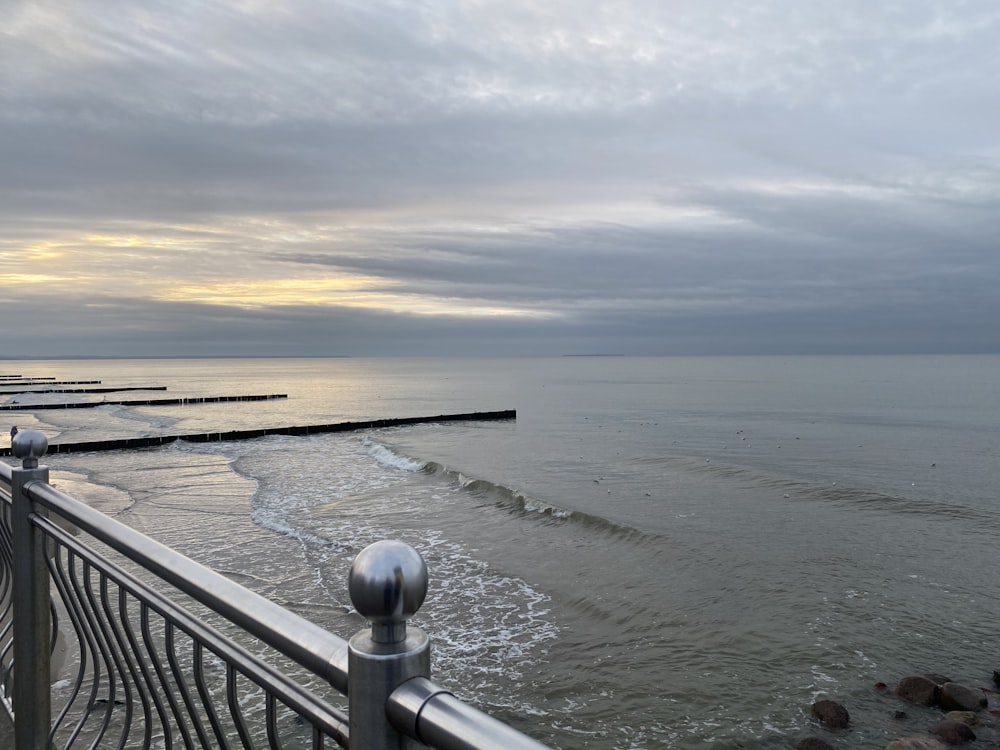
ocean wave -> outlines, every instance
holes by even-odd
[[[649,533],[595,514],[564,508],[532,497],[510,487],[479,478],[466,477],[462,472],[429,461],[425,470],[450,477],[467,491],[482,499],[527,515],[536,515],[540,518],[557,522],[572,523],[620,540],[633,541],[642,541],[654,536]]]
[[[264,508],[256,507],[251,512],[251,519],[258,525],[270,531],[295,540],[299,543],[334,549],[338,551],[350,551],[352,548],[338,540],[310,532],[297,525],[288,522],[286,514],[272,508]],[[257,499],[256,491],[253,500]]]
[[[906,515],[925,516],[942,519],[949,518],[975,522],[976,528],[989,528],[1000,529],[1000,522],[993,513],[983,512],[971,507],[939,501],[883,493],[840,485],[834,486],[826,486],[812,487],[806,491],[809,496],[829,502],[855,506],[868,510]]]
[[[368,448],[369,454],[380,464],[386,467],[409,472],[415,472],[423,470],[426,466],[423,462],[401,455],[382,444],[375,441],[368,437],[362,438],[362,444]]]
[[[598,515],[562,507],[528,495],[514,488],[482,478],[468,476],[460,470],[432,461],[426,461],[402,455],[385,445],[366,437],[363,441],[368,445],[370,454],[383,465],[411,472],[419,471],[438,476],[455,483],[480,500],[529,516],[533,515],[547,522],[563,522],[576,524],[619,539],[642,541],[654,535]]]

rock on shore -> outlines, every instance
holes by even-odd
[[[987,700],[982,690],[977,690],[952,682],[947,682],[939,687],[939,704],[944,711],[979,711],[987,706]]]
[[[943,675],[932,673],[906,676],[897,683],[894,693],[901,699],[916,705],[931,707],[936,706],[947,712],[942,720],[927,729],[930,734],[904,738],[889,743],[886,750],[924,750],[975,741],[978,735],[971,728],[985,725],[992,726],[992,720],[980,720],[980,713],[989,706],[986,694],[987,688],[971,688],[955,682]]]
[[[948,745],[956,745],[976,740],[976,736],[969,726],[960,721],[950,719],[946,719],[929,728],[929,732]]]
[[[847,728],[850,722],[848,710],[842,705],[832,700],[821,700],[814,703],[811,708],[811,715],[827,727],[834,729],[840,729]]]
[[[969,687],[956,682],[944,675],[933,673],[906,675],[898,681],[892,693],[901,700],[920,707],[941,709],[940,719],[936,721],[927,713],[926,733],[899,737],[888,743],[885,750],[947,750],[951,747],[976,742],[975,747],[1000,748],[997,730],[997,720],[1000,716],[1000,691],[991,687]],[[846,707],[835,701],[825,699],[814,702],[810,708],[810,715],[824,728],[830,730],[842,730],[850,727],[850,716]],[[795,750],[834,750],[831,741],[818,737],[806,737],[798,742]],[[907,713],[896,707],[889,712],[898,720],[907,719]],[[881,681],[874,686],[877,692],[888,694],[889,686]],[[921,731],[911,720],[907,720],[910,731]],[[1000,679],[999,671],[994,674],[994,680]]]
[[[911,675],[902,678],[898,683],[894,691],[896,695],[907,702],[922,706],[933,706],[938,704],[939,687],[936,681],[925,675]]]
[[[917,735],[897,739],[892,741],[887,745],[886,750],[945,750],[946,746],[941,740],[934,737],[923,735]]]
[[[977,712],[987,707],[987,699],[982,689],[969,688],[938,674],[926,674],[924,675],[910,675],[902,678],[897,685],[894,692],[900,698],[914,704],[924,706],[939,706],[946,711],[968,711]]]

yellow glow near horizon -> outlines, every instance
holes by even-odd
[[[90,244],[106,247],[136,247],[149,246],[157,243],[135,235],[120,236],[116,235],[96,235],[93,234],[84,236],[84,242]]]
[[[386,281],[371,277],[356,277],[347,276],[335,278],[303,279],[236,279],[204,284],[185,284],[165,290],[156,296],[159,300],[175,302],[190,302],[245,307],[257,307],[342,302],[343,296],[369,289],[376,285],[386,286]]]
[[[198,228],[197,236],[170,233],[175,227],[157,231],[93,232],[20,244],[0,266],[0,282],[8,287],[49,287],[49,293],[70,294],[82,298],[142,297],[160,302],[199,304],[249,310],[286,307],[345,308],[376,310],[405,315],[484,318],[492,317],[545,318],[553,314],[529,307],[518,307],[486,299],[442,296],[437,292],[411,288],[390,277],[347,272],[336,273],[327,268],[278,265],[272,257],[265,262],[227,250],[227,232]],[[198,253],[197,275],[201,278],[192,278],[191,253]],[[206,252],[206,242],[219,252]],[[25,266],[41,272],[25,272]],[[289,227],[278,227],[285,235]],[[318,235],[330,239],[324,231]],[[292,276],[280,275],[291,270]],[[238,275],[227,276],[235,269]]]
[[[58,282],[71,280],[71,277],[49,274],[33,274],[11,273],[9,274],[0,274],[0,284],[6,285],[23,284],[37,284]]]
[[[541,312],[472,301],[431,297],[410,293],[393,294],[382,290],[394,284],[388,279],[360,276],[348,277],[312,279],[235,280],[210,284],[188,284],[164,290],[155,297],[161,301],[194,303],[253,309],[302,305],[378,309],[409,314],[478,317],[515,316],[522,317],[545,317]]]
[[[32,241],[25,246],[15,242],[4,243],[4,254],[9,257],[2,259],[6,262],[19,265],[49,262],[65,258],[70,250],[74,247],[74,243],[57,240]]]
[[[96,246],[100,248],[172,248],[191,243],[186,238],[165,236],[149,237],[136,234],[87,234],[82,239],[82,244]],[[204,238],[200,238],[200,242],[204,245]]]

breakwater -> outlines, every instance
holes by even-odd
[[[88,452],[146,448],[164,445],[180,440],[197,443],[244,440],[274,435],[305,436],[315,434],[373,429],[428,423],[466,421],[499,421],[516,419],[516,410],[480,412],[417,417],[381,419],[363,421],[277,427],[189,434],[147,436],[84,442],[48,444],[48,454],[78,452]],[[0,448],[0,456],[11,456],[11,448]]]
[[[93,408],[109,405],[138,406],[183,405],[231,402],[242,402],[271,400],[287,398],[287,394],[266,394],[264,395],[250,395],[148,399],[122,400],[107,400],[87,402],[74,402],[58,404],[49,404],[45,403],[33,404],[15,403],[0,405],[0,411],[21,411],[51,409]]]
[[[101,380],[65,381],[57,381],[53,378],[30,378],[18,380],[4,378],[0,380],[0,385],[5,386],[60,385],[92,385],[101,384]]]
[[[0,393],[8,393],[13,395],[27,393],[109,393],[133,391],[167,391],[167,386],[145,386],[123,387],[79,388],[51,388],[46,383],[45,387],[21,389],[14,391],[0,391]],[[88,384],[84,382],[79,383],[71,383],[51,384],[53,385],[59,385]],[[0,388],[7,384],[0,383]]]

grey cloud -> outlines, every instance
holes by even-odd
[[[376,291],[521,308],[538,315],[524,319],[461,319],[302,306],[253,311],[105,298],[91,288],[68,300],[15,288],[6,312],[18,320],[30,308],[35,339],[11,330],[0,335],[5,350],[37,350],[44,331],[53,352],[75,347],[210,353],[220,341],[234,349],[298,353],[316,341],[332,353],[389,353],[483,342],[514,352],[613,348],[616,343],[632,351],[927,350],[999,346],[987,324],[997,311],[1000,166],[995,122],[1000,121],[994,50],[1000,16],[992,2],[879,4],[855,1],[838,4],[690,2],[307,4],[186,5],[116,1],[55,7],[17,3],[0,54],[5,76],[0,113],[0,249],[102,231],[182,231],[185,246],[216,254],[237,269],[267,262],[269,275],[358,273],[377,278]],[[237,227],[260,218],[281,223],[293,239],[277,239]],[[633,223],[610,207],[636,206]],[[697,222],[675,219],[681,209],[702,216]]]
[[[775,312],[747,310],[710,313],[637,313],[626,308],[585,313],[569,322],[494,319],[478,320],[442,319],[340,308],[320,310],[309,308],[227,313],[214,306],[152,304],[139,300],[119,300],[116,308],[101,312],[53,305],[30,326],[19,326],[5,332],[4,356],[40,358],[51,356],[314,356],[407,354],[411,355],[468,354],[477,356],[575,353],[680,354],[819,353],[823,352],[876,353],[994,351],[995,334],[992,320],[945,314],[939,309],[917,306],[901,310],[876,299],[865,307]],[[0,304],[0,313],[9,321],[13,312]]]

